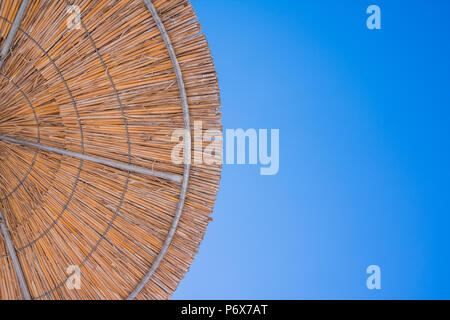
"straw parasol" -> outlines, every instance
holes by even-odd
[[[167,299],[172,295],[193,261],[208,225],[218,190],[221,168],[221,163],[197,163],[192,161],[194,145],[191,135],[194,122],[201,122],[203,130],[222,130],[218,83],[209,48],[189,0],[0,0],[0,299]],[[172,134],[177,129],[184,130],[184,163],[176,164],[171,154],[180,141],[174,141]]]

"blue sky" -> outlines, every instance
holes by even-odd
[[[449,1],[282,0],[278,1],[252,0],[191,0],[210,43],[220,81],[224,128],[280,129],[280,173],[275,176],[260,176],[258,166],[225,166],[219,195],[211,224],[196,260],[174,296],[178,299],[450,299],[450,216],[449,191],[450,165],[449,136],[450,46]],[[379,264],[382,272],[382,290],[372,292],[366,288],[366,267]],[[370,31],[366,26],[366,8],[373,3],[381,7],[383,29]]]

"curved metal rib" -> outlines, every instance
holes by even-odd
[[[178,204],[176,213],[168,235],[161,250],[150,269],[135,289],[126,300],[134,300],[143,289],[158,268],[165,256],[169,248],[174,236],[180,220],[186,198],[189,180],[191,165],[191,147],[192,143],[191,138],[191,131],[189,109],[188,101],[184,82],[181,69],[174,49],[172,43],[163,23],[160,18],[158,13],[151,0],[143,0],[151,14],[160,32],[165,43],[174,68],[179,89],[182,104],[185,130],[185,150],[184,159],[185,164],[184,173],[180,197]]]

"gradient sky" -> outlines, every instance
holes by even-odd
[[[450,299],[450,178],[450,100],[450,25],[448,21],[450,1],[278,0],[191,0],[209,41],[215,61],[221,87],[224,128],[280,128],[280,173],[273,177],[260,176],[258,166],[225,166],[219,195],[211,224],[196,260],[174,296],[178,299]],[[382,13],[382,31],[369,31],[366,26],[366,8],[372,4],[380,5]],[[366,288],[366,268],[374,263],[382,269],[382,291],[371,291]]]

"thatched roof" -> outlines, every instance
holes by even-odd
[[[175,165],[170,155],[177,142],[172,141],[172,132],[177,129],[190,129],[193,121],[203,121],[203,130],[221,129],[219,92],[214,66],[209,48],[189,0],[106,0],[102,1],[0,0],[0,65],[0,217],[2,229],[0,236],[0,299],[70,299],[165,299],[170,297],[189,268],[199,247],[210,219],[218,189],[221,165],[195,164]],[[79,28],[68,28],[68,20],[76,22],[67,10],[68,5],[78,5],[82,16]],[[80,289],[70,289],[66,282],[74,274],[70,266],[79,266],[82,274]],[[185,139],[187,150],[192,150],[191,139]]]

